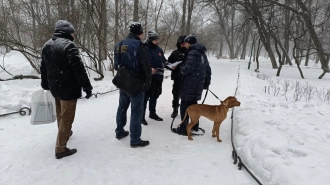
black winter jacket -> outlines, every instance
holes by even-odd
[[[70,100],[77,99],[82,96],[81,90],[83,89],[86,92],[91,91],[92,87],[83,64],[77,47],[73,41],[73,37],[64,33],[54,33],[54,37],[47,41],[43,47],[42,52],[42,58],[40,70],[41,72],[41,84],[42,88],[46,90],[50,90],[55,99],[62,100]]]
[[[184,59],[185,59],[186,48],[181,48],[180,45],[179,40],[185,39],[184,38],[184,36],[180,36],[177,43],[177,50],[174,50],[171,54],[168,59],[168,63],[174,63],[178,61],[182,61],[182,63],[178,64],[176,68],[173,70],[172,71],[171,76],[171,80],[181,80],[180,69],[182,67]]]
[[[180,71],[183,76],[181,91],[181,99],[184,101],[196,101],[200,100],[205,83],[210,83],[211,77],[211,69],[209,65],[209,62],[205,53],[206,49],[204,45],[200,43],[196,43],[191,45],[187,52],[184,64],[181,68]]]

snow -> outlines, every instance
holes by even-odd
[[[148,139],[151,144],[144,148],[129,148],[129,137],[118,141],[115,137],[115,119],[118,102],[118,91],[78,101],[76,116],[73,126],[73,134],[68,143],[68,147],[77,148],[78,152],[72,156],[57,160],[54,155],[57,127],[56,123],[44,125],[30,125],[30,116],[22,116],[16,114],[0,118],[0,185],[23,184],[127,184],[201,184],[250,185],[257,184],[244,169],[238,170],[231,157],[232,151],[230,133],[231,125],[230,110],[220,129],[221,144],[211,137],[212,122],[205,118],[200,118],[200,126],[206,130],[205,136],[196,136],[192,142],[185,137],[173,134],[170,130],[171,119],[172,81],[166,77],[163,86],[163,93],[160,97],[157,106],[157,114],[165,120],[159,123],[146,117],[149,126],[142,126],[142,139]],[[241,102],[241,107],[234,108],[234,141],[237,151],[243,162],[257,177],[265,185],[292,185],[329,184],[330,164],[329,156],[330,150],[330,132],[328,124],[330,104],[314,98],[308,103],[303,100],[295,102],[292,97],[292,91],[288,92],[288,101],[283,95],[275,96],[264,92],[264,87],[269,85],[269,81],[257,78],[257,73],[247,69],[247,61],[218,60],[213,57],[209,57],[213,74],[210,89],[222,100],[235,94],[238,72],[240,73],[236,98]],[[40,80],[25,79],[0,82],[0,114],[19,110],[23,106],[30,106],[31,93],[40,89]],[[316,79],[322,72],[317,66],[302,67],[306,80],[301,79],[296,67],[284,66],[281,73],[281,80],[299,81],[303,83],[308,82],[318,88],[328,90],[330,78],[327,73],[322,80]],[[27,61],[20,54],[12,52],[5,59],[5,68],[14,75],[34,73]],[[93,93],[110,91],[115,89],[111,82],[112,77],[110,72],[106,72],[104,81],[93,81],[93,74],[90,81],[94,87]],[[274,77],[276,72],[265,59],[260,65],[260,73]],[[205,103],[214,105],[220,102],[209,92]],[[0,78],[10,78],[11,76],[1,70]],[[173,125],[180,124],[178,116]],[[170,76],[169,71],[165,71],[165,76]]]

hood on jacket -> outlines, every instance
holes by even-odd
[[[204,53],[207,51],[206,47],[201,43],[197,42],[197,43],[191,45],[189,49],[190,50],[196,50],[201,52]]]
[[[180,48],[180,44],[183,43],[186,36],[187,35],[183,35],[179,36],[179,37],[176,45],[179,50]]]

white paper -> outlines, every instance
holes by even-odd
[[[167,65],[168,67],[172,68],[172,67],[176,66],[182,62],[183,61],[177,61],[177,62]]]

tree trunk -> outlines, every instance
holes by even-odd
[[[192,13],[194,6],[194,0],[188,0],[188,14],[187,18],[186,31],[187,34],[190,34],[191,22]]]
[[[150,0],[147,0],[147,4],[145,16],[144,27],[144,32],[148,31],[147,30],[148,20],[149,4]]]
[[[290,38],[289,29],[286,28],[289,28],[290,24],[290,11],[286,9],[284,9],[285,19],[285,28],[287,29],[284,29],[284,46],[286,53],[289,53],[289,40]],[[285,64],[289,64],[291,66],[292,64],[290,58],[287,58],[286,55],[283,54],[284,58],[283,60]],[[288,5],[290,2],[290,0],[285,0],[285,4]]]
[[[181,29],[181,35],[187,34],[185,28],[186,28],[185,24],[186,10],[187,4],[187,0],[183,0],[183,4],[182,11],[183,13],[182,14]]]
[[[138,22],[139,19],[138,14],[138,7],[139,1],[138,0],[134,0],[134,7],[133,20],[134,22]]]
[[[220,38],[220,46],[219,53],[219,57],[223,57],[223,39],[221,35]]]
[[[92,10],[91,9],[91,5],[89,0],[87,0],[87,10],[88,14],[90,15],[87,15],[86,20],[86,30],[84,30],[87,34],[87,49],[90,50],[91,50],[91,39],[92,39],[90,34],[89,34],[91,31],[91,14],[89,14]]]
[[[107,27],[107,11],[106,6],[107,8],[107,2],[106,0],[102,0],[101,9],[101,27],[100,29],[102,30],[101,35],[102,42],[100,47],[102,48],[102,60],[106,60],[107,58],[107,32],[108,34]]]
[[[243,60],[245,60],[246,54],[246,49],[249,38],[249,31],[245,31],[245,36],[244,37],[242,51],[240,59]]]
[[[34,9],[34,2],[35,4],[34,0],[30,0],[31,11],[32,19],[32,28],[33,32],[32,34],[33,36],[32,41],[33,45],[33,49],[36,50],[37,46],[37,38],[36,34],[37,36],[36,23],[36,17]]]
[[[309,44],[307,51],[306,52],[305,65],[306,66],[308,66],[309,61],[309,57],[311,49],[311,47]],[[311,38],[309,38],[309,42],[307,43],[311,43],[312,42]]]
[[[118,3],[119,5],[119,0],[115,0],[115,27],[114,44],[116,44],[119,40],[118,31],[119,33],[119,7]]]
[[[261,47],[261,42],[260,41],[262,40],[258,39],[258,46],[256,52],[257,50],[256,56],[256,60],[257,68],[254,70],[257,72],[259,72],[259,58]]]
[[[247,9],[253,14],[252,18],[258,30],[259,35],[262,42],[266,50],[271,61],[271,62],[273,69],[276,69],[277,67],[275,56],[271,48],[269,36],[267,34],[265,26],[265,22],[260,14],[262,13],[259,11],[259,7],[257,4],[256,0],[252,0],[252,4],[249,4],[251,10]]]
[[[275,40],[275,48],[279,58],[279,67],[277,71],[276,76],[280,76],[280,74],[282,67],[283,63],[281,59],[281,54],[278,48],[278,44]]]
[[[53,25],[54,27],[51,17],[50,8],[49,1],[47,0],[45,0],[46,13],[47,19],[47,29],[49,33],[50,31],[50,34],[53,30]]]
[[[304,76],[302,71],[300,67],[299,57],[296,56],[294,52],[293,53],[293,58],[294,58],[296,63],[302,79],[304,79]],[[294,46],[293,50],[297,49],[297,40],[299,39],[294,39]]]

